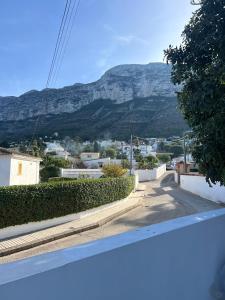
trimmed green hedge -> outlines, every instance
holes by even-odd
[[[34,221],[39,221],[49,219],[83,211],[92,208],[112,202],[127,197],[134,188],[134,177],[121,177],[119,178],[85,179],[81,179],[74,181],[54,182],[38,184],[38,185],[19,186],[3,187],[0,188],[0,228],[27,223]]]
[[[48,182],[57,182],[68,181],[72,181],[77,180],[77,178],[73,178],[63,177],[52,177],[48,179]]]

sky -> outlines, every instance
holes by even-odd
[[[77,16],[57,79],[49,87],[62,87],[79,82],[86,83],[99,79],[105,71],[114,66],[121,64],[145,64],[151,62],[163,62],[163,50],[167,48],[169,44],[178,45],[181,41],[181,33],[190,18],[195,7],[190,4],[190,0],[81,0]],[[19,1],[2,1],[0,12],[0,96],[19,95],[33,89],[41,90],[45,87],[60,24],[66,0],[41,0],[37,1],[21,0]]]

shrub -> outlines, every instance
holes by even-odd
[[[54,177],[58,177],[60,172],[60,170],[57,166],[51,165],[49,166],[47,166],[40,170],[40,173],[41,181],[47,181],[50,179],[48,178]]]
[[[120,177],[126,174],[127,170],[120,166],[121,165],[113,164],[110,164],[103,166],[102,170],[105,177]]]
[[[37,185],[3,187],[0,188],[0,228],[4,227],[49,219],[83,211],[92,208],[118,200],[122,199],[128,196],[134,187],[134,177],[123,177],[121,178],[85,179],[60,182],[56,182],[44,183]]]
[[[159,162],[157,158],[151,155],[148,155],[150,156],[144,158],[140,161],[138,163],[138,169],[153,169],[158,166],[158,162]]]
[[[70,181],[77,180],[77,178],[73,178],[63,177],[51,177],[53,178],[49,178],[48,181],[49,182],[57,182],[66,181]]]

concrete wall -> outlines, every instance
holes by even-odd
[[[46,300],[60,300],[64,299],[71,300],[113,300],[117,299],[130,300],[182,300],[211,300],[216,299],[212,295],[220,290],[218,276],[225,263],[225,237],[224,233],[225,223],[225,209],[223,209],[181,218],[150,226],[141,228],[137,230],[87,244],[37,256],[13,263],[0,265],[0,291],[1,299]],[[225,297],[223,290],[221,300]]]
[[[213,185],[213,187],[210,187],[208,183],[206,182],[205,177],[201,176],[187,175],[181,175],[180,178],[180,187],[183,189],[207,199],[216,202],[221,202],[225,203],[225,188],[224,186],[220,186],[220,184]]]
[[[10,165],[11,161],[9,156],[1,155],[0,158],[0,186],[8,186],[10,183]]]
[[[103,174],[104,173],[100,170],[102,169],[61,169],[60,174],[61,177],[76,178],[100,178]]]
[[[38,161],[34,161],[22,159],[11,158],[10,177],[10,185],[24,185],[35,184],[39,183],[39,168],[40,162]],[[18,164],[22,162],[22,173],[20,176],[18,173]]]
[[[137,170],[133,173],[138,174],[139,178],[139,182],[149,181],[158,179],[159,178],[164,174],[165,174],[166,170],[166,165],[164,164],[159,167],[152,170]]]
[[[176,171],[174,174],[174,180],[177,184],[178,182],[178,173]]]

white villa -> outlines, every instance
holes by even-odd
[[[54,153],[55,156],[59,158],[68,159],[68,158],[70,155],[70,153],[65,150],[60,144],[55,142],[51,143],[52,142],[46,142],[46,145],[45,154],[50,154]]]
[[[100,157],[100,153],[96,152],[82,152],[80,155],[80,159],[83,161],[94,160],[98,160]]]
[[[0,148],[0,186],[22,185],[26,185],[35,184],[39,183],[39,170],[41,159],[36,157],[10,150],[11,149]]]

